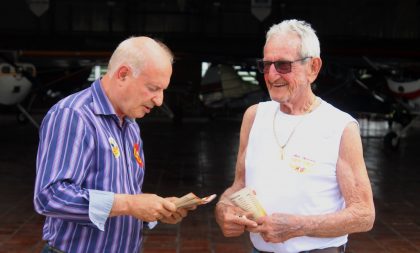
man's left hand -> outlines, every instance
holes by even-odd
[[[303,231],[303,227],[302,218],[295,215],[277,213],[272,215],[259,218],[257,221],[258,225],[256,228],[247,228],[248,232],[259,233],[266,242],[277,243],[283,242],[291,238],[302,236],[304,235]]]

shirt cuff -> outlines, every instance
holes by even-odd
[[[95,190],[90,189],[89,192],[90,199],[89,204],[89,218],[94,225],[96,225],[99,230],[104,231],[104,226],[107,219],[108,218],[113,205],[114,197],[114,193],[105,191]]]
[[[159,223],[156,221],[151,221],[153,222],[148,222],[147,225],[150,230],[151,230]]]

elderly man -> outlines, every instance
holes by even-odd
[[[164,44],[147,37],[133,37],[122,42],[113,53],[109,62],[108,71],[102,79],[96,81],[88,88],[65,98],[52,107],[43,120],[41,128],[37,160],[37,172],[35,188],[34,203],[36,211],[46,217],[42,238],[47,241],[43,252],[122,252],[131,253],[140,251],[143,222],[159,221],[167,223],[179,223],[187,213],[187,209],[177,209],[174,203],[175,198],[163,198],[154,194],[142,193],[142,186],[145,170],[143,147],[139,127],[134,118],[143,118],[153,107],[162,105],[164,90],[168,87],[172,71],[173,54]]]
[[[232,186],[225,191],[215,209],[216,219],[226,237],[239,236],[246,230],[250,231],[250,236],[255,252],[295,253],[299,252],[330,253],[344,252],[348,234],[370,230],[373,225],[375,214],[371,188],[363,156],[361,139],[357,122],[354,118],[334,107],[312,92],[311,85],[315,80],[322,65],[319,42],[315,32],[308,23],[296,20],[287,20],[271,27],[267,34],[264,49],[264,58],[258,61],[258,68],[263,74],[272,101],[257,104],[248,108],[244,115],[240,135],[240,145],[237,159],[235,179]],[[267,215],[257,219],[232,203],[228,196],[245,187],[253,189]]]

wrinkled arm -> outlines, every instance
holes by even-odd
[[[227,196],[229,196],[235,192],[245,187],[245,162],[246,148],[248,144],[248,140],[251,128],[254,121],[257,107],[257,105],[253,105],[247,109],[243,117],[240,133],[240,140],[235,171],[235,178],[233,183],[231,187],[227,188],[225,192],[221,196],[219,202],[224,202],[228,203],[230,202]]]
[[[325,237],[331,237],[358,232],[362,232],[370,230],[373,225],[375,217],[375,212],[371,187],[367,172],[366,166],[363,157],[363,152],[361,139],[359,129],[357,124],[352,122],[344,130],[341,140],[339,155],[337,166],[337,178],[341,192],[345,200],[346,206],[343,210],[334,214],[311,217],[306,218],[308,222],[305,228],[305,234],[310,236]]]
[[[243,119],[240,134],[240,141],[235,171],[235,178],[233,184],[221,196],[219,201],[216,205],[215,211],[216,221],[219,225],[224,235],[229,237],[238,236],[244,232],[246,226],[253,227],[257,225],[254,221],[249,220],[238,216],[247,214],[240,208],[233,205],[228,197],[235,192],[245,187],[245,162],[246,148],[248,144],[249,133],[255,117],[257,105],[254,105],[249,107],[245,113]]]

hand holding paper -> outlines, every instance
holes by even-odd
[[[235,205],[239,207],[248,212],[252,212],[254,219],[257,219],[266,215],[266,213],[264,209],[261,205],[256,196],[255,192],[249,188],[246,187],[232,194],[229,198]]]

